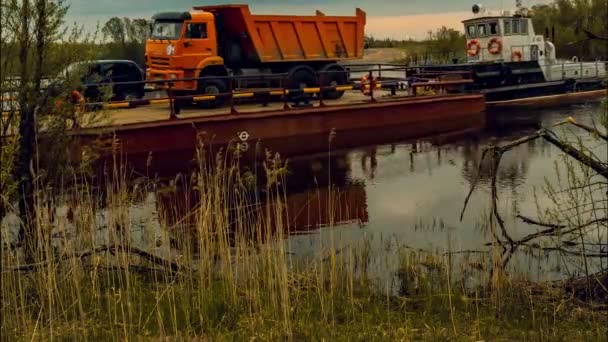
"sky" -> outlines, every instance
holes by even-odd
[[[326,15],[354,15],[356,7],[361,7],[367,14],[366,34],[377,38],[418,39],[424,38],[429,30],[433,30],[442,26],[462,30],[462,21],[471,15],[470,8],[476,1],[457,0],[271,0],[239,0],[235,2],[249,4],[253,14],[297,14],[304,15],[313,14],[316,9],[323,11]],[[75,22],[88,28],[94,28],[98,21],[100,26],[113,16],[139,17],[148,18],[160,11],[186,11],[197,5],[227,4],[231,1],[173,0],[66,0],[70,6],[67,22]],[[488,9],[513,9],[516,0],[486,0],[480,3]],[[537,3],[547,3],[551,0],[524,0],[524,6],[530,6]]]

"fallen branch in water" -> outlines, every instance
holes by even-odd
[[[539,135],[547,141],[551,143],[559,148],[565,153],[569,155],[578,161],[592,169],[605,178],[608,179],[608,167],[604,164],[595,160],[587,156],[582,153],[577,149],[568,144],[563,143],[557,139],[551,131],[550,135],[547,131],[542,130],[542,131]]]
[[[27,271],[33,271],[51,264],[55,264],[66,261],[74,259],[83,259],[87,257],[109,251],[109,249],[106,245],[92,250],[86,251],[63,255],[57,259],[49,260],[45,260],[40,262],[18,266],[4,270],[2,272]]]
[[[560,225],[542,224],[525,217],[518,215],[517,217],[521,219],[525,222],[537,225],[545,226],[550,228],[527,236],[514,242],[517,244],[523,244],[528,242],[539,237],[557,235],[566,235],[572,233],[589,226],[605,222],[608,222],[608,218],[607,217],[595,219],[588,222],[572,228],[566,231],[560,231],[568,226]]]
[[[578,161],[592,169],[608,180],[608,166],[600,162],[594,160],[583,154],[577,149],[568,144],[562,142],[555,137],[553,132],[543,128],[533,134],[521,138],[502,146],[492,146],[483,150],[480,161],[476,178],[473,183],[465,199],[464,205],[460,217],[461,222],[468,205],[469,200],[477,185],[483,164],[483,161],[489,152],[493,152],[492,157],[500,159],[494,162],[495,168],[493,168],[493,187],[495,186],[495,182],[497,167],[503,154],[513,148],[530,141],[540,138],[542,138],[549,142]],[[571,119],[554,124],[552,127],[556,127],[568,123],[574,124]]]
[[[87,251],[63,255],[55,259],[42,261],[37,263],[22,265],[3,270],[3,272],[32,271],[39,269],[52,264],[59,264],[59,263],[75,259],[79,259],[81,260],[92,255],[99,254],[106,252],[110,252],[112,255],[116,255],[117,252],[121,252],[136,255],[148,261],[160,266],[168,267],[173,272],[177,272],[184,267],[174,262],[157,256],[135,247],[126,247],[118,245],[116,246],[103,246]]]
[[[495,242],[486,244],[486,246],[499,246],[503,248],[503,269],[507,265],[517,248],[524,246],[549,251],[557,251],[572,255],[578,255],[586,257],[608,257],[608,253],[604,253],[603,250],[598,253],[581,252],[568,250],[560,247],[544,248],[535,243],[529,244],[532,240],[542,237],[560,235],[565,235],[579,231],[588,226],[607,222],[608,218],[597,219],[567,230],[565,225],[540,222],[523,216],[517,216],[526,223],[549,228],[515,241],[508,233],[503,220],[498,209],[498,203],[497,178],[498,170],[503,154],[517,146],[536,139],[541,138],[555,146],[562,151],[608,180],[608,165],[592,158],[567,143],[560,141],[552,131],[544,128],[534,133],[501,146],[489,146],[483,150],[479,164],[477,174],[465,199],[460,218],[462,220],[470,199],[479,181],[484,161],[488,155],[492,156],[491,169],[492,180],[491,185],[492,206],[491,211],[499,227],[503,237],[501,240],[491,228]],[[556,127],[568,123],[585,130],[606,140],[606,135],[591,127],[576,123],[573,118],[555,124],[551,127]]]
[[[155,264],[162,266],[169,267],[171,271],[176,272],[182,269],[182,266],[174,262],[157,256],[147,252],[135,247],[126,247],[120,246],[112,247],[111,246],[110,251],[114,256],[117,251],[122,252],[139,256]]]
[[[586,276],[559,280],[554,280],[542,282],[529,282],[523,283],[535,294],[546,293],[548,289],[563,289],[565,293],[573,299],[579,300],[582,305],[590,306],[596,309],[605,310],[608,302],[608,271],[602,271]],[[591,285],[587,281],[588,279],[592,280]]]

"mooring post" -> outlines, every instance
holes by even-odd
[[[229,81],[230,85],[228,88],[229,88],[229,92],[228,96],[230,97],[230,113],[233,114],[238,114],[238,112],[235,107],[234,104],[234,85],[233,83],[234,79],[233,77],[229,77]]]
[[[179,108],[179,104],[176,103],[173,94],[172,86],[173,88],[173,82],[168,82],[168,88],[167,93],[169,98],[170,110],[170,119],[172,120],[177,119],[177,114],[178,114],[180,110]]]
[[[286,110],[290,109],[291,108],[288,103],[288,88],[287,90],[284,86],[284,79],[282,79],[280,84],[283,91],[283,98],[284,104],[283,109]]]
[[[376,102],[375,98],[374,97],[374,89],[376,85],[376,82],[374,78],[373,77],[373,70],[371,70],[369,71],[370,89],[370,100],[372,103]]]
[[[324,107],[325,105],[323,100],[323,96],[324,78],[325,72],[321,71],[319,75],[319,99],[320,103],[319,105],[320,107]],[[326,72],[330,72],[332,71],[328,71]]]

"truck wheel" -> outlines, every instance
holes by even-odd
[[[211,95],[222,94],[227,92],[227,88],[226,84],[223,80],[215,79],[210,79],[208,80],[200,80],[198,87],[198,95]],[[202,108],[213,108],[220,107],[225,101],[224,97],[219,97],[214,100],[210,100],[198,102]]]
[[[343,85],[347,83],[347,76],[345,71],[335,70],[337,69],[333,69],[323,75],[324,79],[323,82],[323,86],[336,86]],[[344,91],[331,90],[323,91],[323,98],[332,100],[333,99],[339,99],[344,95]]]
[[[289,90],[296,90],[315,86],[316,81],[314,73],[312,71],[302,68],[292,72],[289,81]],[[307,94],[297,94],[294,96],[289,96],[290,98],[307,96]]]

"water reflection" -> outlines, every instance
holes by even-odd
[[[455,236],[464,249],[480,247],[479,217],[487,208],[487,188],[483,188],[472,197],[470,212],[461,223],[459,215],[466,192],[475,181],[485,185],[491,181],[491,166],[487,160],[479,167],[483,148],[489,144],[499,144],[511,141],[573,114],[581,121],[589,120],[589,113],[598,108],[568,107],[535,113],[490,115],[488,120],[479,120],[480,126],[432,137],[401,141],[399,137],[412,136],[411,126],[389,127],[368,132],[356,131],[338,133],[332,140],[325,136],[297,137],[298,143],[291,141],[257,142],[255,147],[241,154],[239,164],[253,174],[258,188],[255,195],[261,204],[259,210],[263,210],[265,174],[262,163],[267,154],[266,148],[274,152],[282,146],[289,146],[280,157],[287,161],[288,171],[284,185],[286,199],[288,228],[292,232],[310,232],[321,227],[355,223],[370,230],[399,236],[408,241],[432,245],[436,238],[423,230],[412,230],[411,227],[434,226],[433,222],[439,222],[456,230]],[[525,227],[512,219],[513,214],[520,213],[536,216],[531,188],[544,184],[545,177],[551,176],[556,153],[554,148],[541,139],[520,146],[503,157],[497,179],[503,206],[510,218],[508,223],[513,225],[513,236],[527,232]],[[128,155],[127,161],[131,174],[144,175],[157,179],[161,184],[170,183],[179,174],[188,175],[198,166],[195,149],[179,149],[150,154]],[[176,191],[158,195],[159,210],[165,226],[173,226],[184,219],[201,200],[191,188],[183,186]],[[167,213],[162,206],[182,208],[177,212]],[[312,154],[310,141],[315,141],[316,151]],[[207,152],[209,156],[218,151],[217,146]],[[297,145],[302,146],[303,153],[298,153]]]

